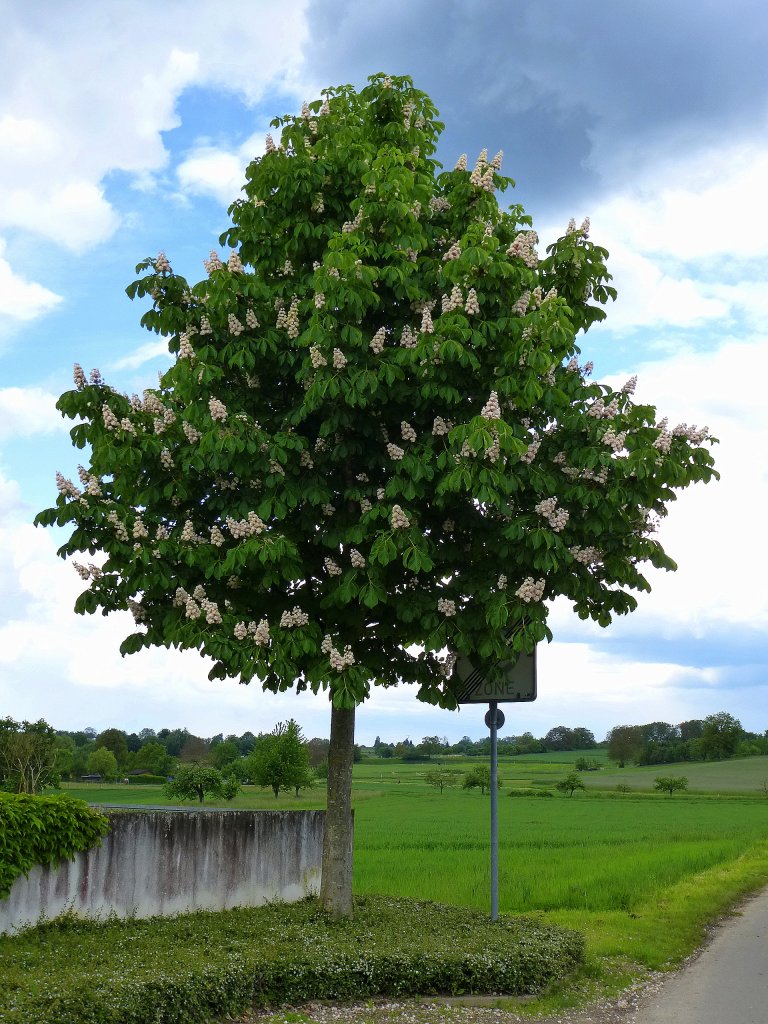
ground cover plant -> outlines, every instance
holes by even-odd
[[[170,919],[89,924],[69,918],[0,941],[0,1020],[5,1024],[189,1024],[209,1020],[212,1014],[233,1014],[253,1006],[303,1002],[312,999],[353,1000],[379,995],[400,997],[434,993],[454,994],[491,991],[513,994],[537,992],[574,971],[583,960],[583,940],[577,933],[530,920],[506,917],[495,923],[473,910],[370,896],[357,899],[353,921],[333,922],[314,899],[218,914],[202,913]]]

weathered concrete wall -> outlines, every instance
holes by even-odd
[[[0,901],[0,934],[12,932],[43,919],[52,919],[68,909],[84,916],[165,916],[201,909],[219,910],[240,906],[253,906],[278,898],[291,902],[319,889],[324,818],[324,811],[146,811],[108,812],[111,829],[100,846],[56,867],[33,867],[28,877],[17,878],[7,899]]]

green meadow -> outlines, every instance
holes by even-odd
[[[646,972],[677,964],[702,941],[705,926],[742,896],[768,884],[768,757],[755,757],[724,762],[618,769],[608,764],[601,750],[524,756],[502,760],[499,766],[499,907],[501,914],[522,914],[580,930],[587,938],[587,967],[562,991],[531,1003],[530,1012],[550,1012],[596,994],[612,992]],[[355,838],[355,893],[413,898],[485,910],[489,909],[489,795],[461,788],[462,773],[479,760],[443,757],[440,766],[455,769],[458,784],[441,792],[428,784],[426,774],[436,765],[369,759],[354,768]],[[159,787],[125,786],[66,786],[70,793],[100,804],[165,804]],[[297,798],[248,787],[228,807],[296,809],[324,806],[322,786],[304,792]],[[578,774],[588,789],[569,798],[553,789],[581,756],[602,760],[603,769]],[[656,775],[686,775],[690,791],[669,797],[652,791]],[[552,792],[551,797],[510,796],[510,792]]]

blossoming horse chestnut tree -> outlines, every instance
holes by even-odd
[[[602,625],[636,607],[631,590],[648,590],[641,563],[675,568],[651,532],[678,488],[714,476],[706,430],[658,421],[655,408],[633,403],[633,380],[617,392],[590,379],[590,364],[580,365],[579,335],[605,316],[601,308],[613,295],[604,251],[588,240],[588,224],[574,225],[539,258],[530,221],[519,205],[502,212],[496,196],[514,183],[501,174],[501,154],[442,173],[434,155],[441,127],[430,99],[405,78],[376,75],[361,92],[342,86],[272,124],[281,133],[247,169],[243,194],[230,208],[231,226],[220,238],[230,255],[209,254],[204,280],[192,285],[174,272],[164,253],[140,263],[128,295],[152,300],[141,324],[166,337],[175,360],[155,388],[129,398],[75,366],[75,389],[62,395],[57,407],[76,422],[72,442],[91,453],[78,485],[59,475],[57,506],[39,513],[37,523],[74,527],[60,555],[87,553],[97,561],[72,563],[87,585],[76,604],[77,612],[131,610],[137,627],[122,643],[123,654],[158,645],[197,649],[212,660],[211,678],[257,679],[266,690],[327,691],[331,707],[331,740],[321,901],[336,917],[351,914],[351,773],[355,710],[375,685],[416,684],[419,700],[454,708],[450,651],[488,663],[505,656],[503,630],[517,626],[512,646],[520,652],[549,637],[546,602],[560,594]]]

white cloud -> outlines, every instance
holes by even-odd
[[[0,238],[0,315],[19,322],[29,322],[49,312],[58,306],[62,300],[60,296],[39,284],[28,280],[13,270],[9,262],[1,257],[5,250],[5,242]]]
[[[37,387],[26,388],[11,387],[0,389],[0,440],[42,433],[65,432],[68,427],[61,414],[55,407],[58,396]]]
[[[87,0],[75,6],[53,6],[42,20],[29,10],[16,7],[0,48],[3,71],[0,100],[6,112],[0,122],[0,148],[5,156],[0,171],[0,226],[34,231],[76,252],[109,237],[120,221],[102,184],[108,173],[121,170],[146,182],[146,176],[162,170],[168,160],[162,134],[178,126],[177,100],[189,86],[210,87],[237,93],[249,103],[256,103],[268,88],[276,86],[286,92],[300,92],[297,78],[306,33],[304,0],[289,3],[267,0],[257,5],[237,0],[223,7],[172,1],[160,7],[140,0],[129,8],[105,8],[95,0]]]
[[[163,357],[167,360],[170,359],[167,340],[163,338],[159,340],[148,342],[141,346],[129,355],[119,360],[112,364],[112,369],[117,370],[130,369],[134,369],[158,357]]]
[[[180,185],[184,191],[197,195],[211,195],[220,202],[228,205],[239,192],[243,182],[243,171],[247,161],[234,153],[202,146],[178,166],[177,173]]]

